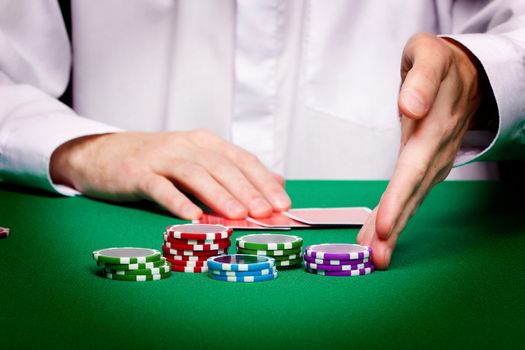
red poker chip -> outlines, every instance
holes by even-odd
[[[221,243],[211,244],[192,245],[186,244],[177,244],[170,242],[165,242],[164,245],[165,246],[170,249],[182,250],[201,251],[208,251],[223,250],[227,249],[230,245],[230,241],[229,240],[225,240],[225,241]]]
[[[164,254],[172,255],[191,256],[207,256],[207,257],[220,255],[226,253],[226,249],[213,250],[203,251],[183,250],[171,249],[164,245],[163,243],[162,248],[162,250]]]
[[[205,261],[210,257],[208,256],[186,256],[174,255],[163,253],[164,257],[168,260],[168,259],[178,261]]]
[[[166,258],[166,261],[170,262],[173,265],[191,267],[200,267],[207,266],[207,259],[205,260],[190,261],[184,260],[177,260]]]
[[[165,242],[169,242],[173,244],[197,245],[214,244],[220,244],[226,242],[230,242],[229,238],[224,239],[210,240],[204,240],[182,239],[176,239],[165,233],[164,234],[164,240]]]
[[[208,272],[208,268],[207,266],[197,267],[191,267],[176,265],[172,265],[171,268],[172,271],[177,272],[196,273],[201,273]]]
[[[231,237],[233,230],[230,228],[221,225],[201,224],[184,224],[180,225],[176,225],[168,226],[165,233],[174,238],[179,239],[204,240],[208,240],[225,239]]]
[[[0,228],[0,238],[4,238],[8,237],[10,233],[10,229],[9,228],[1,227]]]

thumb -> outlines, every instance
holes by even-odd
[[[450,48],[445,44],[443,40],[431,34],[422,33],[424,34],[417,34],[410,39],[406,45],[403,54],[401,72],[403,79],[398,100],[398,106],[399,110],[402,115],[412,119],[420,119],[425,117],[433,104],[439,90],[442,81],[445,77],[452,62],[452,54]]]

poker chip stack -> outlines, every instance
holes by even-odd
[[[221,225],[199,224],[183,224],[169,226],[164,233],[164,242],[162,246],[163,255],[172,266],[172,271],[194,273],[208,272],[207,260],[211,257],[226,254],[231,243],[230,238],[232,234],[232,229]]]
[[[366,246],[362,246],[357,244],[318,244],[307,247],[304,254],[305,266],[306,271],[315,274],[327,276],[357,276],[371,274],[374,270],[374,266],[372,262],[372,249]]]
[[[214,257],[209,258],[207,262],[208,263],[209,275],[211,279],[228,282],[261,282],[273,280],[279,276],[275,265],[276,260],[270,257],[241,254],[233,254]]]
[[[297,236],[292,235],[274,234],[251,234],[237,238],[236,241],[237,252],[241,254],[245,254],[263,256],[268,256],[275,259],[276,268],[280,270],[296,268],[302,266],[302,247],[303,239]]]
[[[142,248],[123,247],[121,248],[110,248],[94,251],[93,256],[99,266],[103,266],[102,275],[109,279],[127,281],[138,281],[138,282],[164,279],[169,277],[171,273],[171,265],[162,257],[160,251],[154,249]]]

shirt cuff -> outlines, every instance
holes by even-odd
[[[485,71],[497,105],[498,117],[498,125],[496,133],[469,131],[464,139],[455,162],[455,166],[481,160],[505,160],[517,158],[523,150],[515,145],[517,141],[522,144],[525,140],[517,140],[517,138],[523,138],[521,131],[523,122],[522,118],[525,114],[525,103],[520,92],[525,90],[525,68],[523,64],[523,49],[512,39],[504,35],[486,34],[459,34],[444,36],[460,43],[472,53],[479,61]]]
[[[69,196],[79,194],[75,190],[66,186],[54,184],[51,180],[49,167],[51,155],[59,146],[68,141],[83,136],[119,132],[123,130],[99,122],[77,116],[73,111],[65,106],[58,109],[41,114],[27,113],[5,120],[0,130],[0,180],[16,183],[26,186],[35,187]]]

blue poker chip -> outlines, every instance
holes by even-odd
[[[250,276],[262,276],[271,274],[275,274],[277,271],[276,267],[274,267],[270,269],[266,269],[251,271],[229,271],[217,270],[209,269],[209,274],[212,274],[218,276],[231,276],[235,277]]]
[[[209,269],[225,271],[254,271],[266,269],[270,269],[275,266],[275,259],[266,256],[262,256],[243,254],[232,254],[230,255],[226,255],[211,257],[207,260],[208,266]]]
[[[228,282],[240,282],[244,283],[255,282],[261,282],[273,280],[277,278],[278,277],[278,273],[276,272],[271,274],[259,276],[221,276],[213,274],[209,274],[209,276],[213,279]]]

